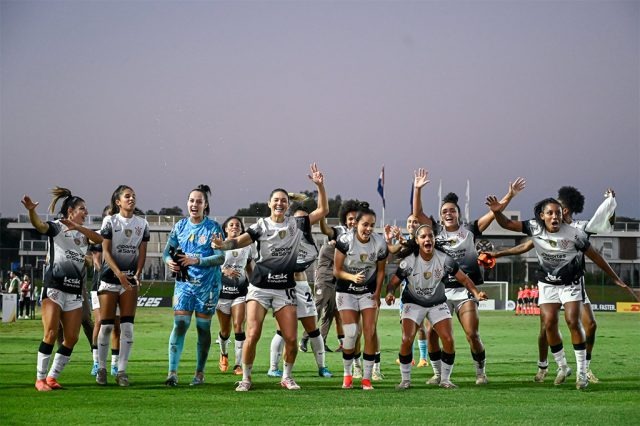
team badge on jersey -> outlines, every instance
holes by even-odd
[[[74,242],[78,247],[81,244],[81,240],[78,238],[74,238]]]
[[[439,268],[436,268],[435,271],[434,270],[436,280],[438,280],[442,278],[443,274],[443,270]]]
[[[427,271],[423,273],[424,278],[427,280],[431,278],[432,277],[432,273],[429,271]]]
[[[198,243],[201,245],[205,244],[207,239],[205,235],[201,235],[199,238]]]
[[[282,230],[278,232],[278,235],[280,239],[282,239],[287,235],[287,231],[286,230]]]
[[[238,253],[239,255],[238,251],[234,251],[236,250],[232,251],[231,253],[233,257],[238,257]]]
[[[567,249],[569,247],[570,243],[568,240],[562,239],[564,240],[560,240],[560,245],[562,249]]]
[[[553,240],[548,240],[549,245],[554,248],[558,247],[557,246],[557,242]]]
[[[140,227],[136,227],[135,230],[137,236],[140,236],[142,233],[142,228]]]
[[[376,254],[374,253],[370,253],[369,256],[369,260],[371,261],[375,261],[376,258]]]
[[[132,230],[130,229],[125,229],[125,235],[127,238],[131,237],[132,233]]]
[[[366,253],[361,253],[359,257],[361,262],[365,262],[367,260],[368,256]]]

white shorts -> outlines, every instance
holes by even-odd
[[[373,294],[369,293],[361,294],[355,294],[340,292],[336,292],[336,302],[338,311],[351,310],[359,312],[363,310],[372,308],[377,309],[377,304],[374,299]]]
[[[107,292],[117,293],[121,295],[127,290],[119,284],[106,283],[108,282],[101,281],[98,289],[98,293]]]
[[[92,291],[90,292],[91,298],[91,306],[92,310],[100,309],[100,303],[98,293],[97,291]],[[116,316],[120,316],[120,312],[119,303],[116,307]]]
[[[539,293],[539,305],[548,304],[563,304],[570,302],[583,301],[583,293],[581,283],[569,285],[553,285],[540,282],[538,283]]]
[[[297,318],[315,317],[317,316],[317,312],[311,289],[307,281],[296,281],[297,310]]]
[[[296,293],[295,288],[287,289],[265,289],[257,287],[252,284],[250,284],[248,288],[248,292],[246,296],[246,302],[253,300],[257,302],[266,309],[272,308],[274,313],[286,306],[296,306]]]
[[[416,304],[409,303],[403,304],[401,319],[409,319],[420,325],[425,318],[433,325],[443,320],[452,318],[449,308],[446,302],[427,308]]]
[[[246,302],[245,296],[241,296],[233,299],[219,299],[217,304],[216,309],[226,315],[231,315],[232,307]]]
[[[46,295],[43,299],[48,299],[60,306],[63,312],[71,311],[82,308],[83,299],[81,294],[72,294],[64,292],[60,290],[51,288],[46,288]]]
[[[450,312],[455,312],[457,313],[462,305],[468,302],[473,302],[477,304],[478,302],[477,300],[469,295],[469,291],[463,287],[461,288],[445,288],[445,294],[447,298],[447,304],[449,308]]]

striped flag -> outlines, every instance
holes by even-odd
[[[378,192],[382,199],[383,208],[385,208],[384,186],[384,167],[383,165],[378,181],[377,192]]]

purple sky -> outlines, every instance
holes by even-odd
[[[436,211],[438,180],[443,179],[443,192],[456,191],[463,201],[467,178],[471,180],[471,216],[476,217],[486,212],[483,201],[486,194],[504,195],[509,179],[526,176],[528,187],[510,206],[530,217],[534,202],[555,194],[560,185],[574,185],[586,195],[585,216],[594,211],[608,185],[616,189],[620,214],[640,218],[640,1],[527,2],[523,1],[477,2],[157,2],[1,1],[0,8],[0,215],[7,217],[24,211],[18,200],[26,192],[41,203],[39,211],[44,214],[52,185],[66,186],[87,200],[91,213],[99,213],[118,183],[134,187],[142,210],[185,204],[189,190],[202,182],[213,187],[212,214],[222,218],[255,201],[265,201],[271,189],[279,186],[295,191],[314,188],[306,177],[309,162],[317,161],[326,178],[328,194],[369,200],[380,217],[382,205],[375,189],[381,166],[386,165],[386,221],[407,216],[413,169],[423,166],[431,170],[432,184],[425,192],[425,211]]]

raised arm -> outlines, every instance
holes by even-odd
[[[502,204],[497,199],[495,196],[491,195],[486,198],[486,204],[494,215],[496,220],[500,226],[506,229],[516,232],[522,232],[522,223],[518,221],[514,221],[507,218],[502,212],[504,208]]]
[[[309,220],[312,225],[317,223],[323,219],[329,212],[329,206],[324,185],[324,178],[322,173],[318,169],[316,163],[312,163],[310,167],[311,174],[307,176],[317,185],[318,195],[317,208],[309,214]]]
[[[39,203],[32,201],[28,195],[24,195],[21,201],[24,206],[28,211],[29,217],[31,223],[38,232],[44,234],[48,231],[49,227],[47,223],[42,221],[35,210]]]
[[[211,242],[211,245],[214,249],[226,251],[245,247],[253,243],[251,236],[246,232],[235,238],[232,238],[225,240],[221,234],[214,235]]]
[[[600,205],[588,223],[585,228],[585,232],[592,234],[611,232],[613,223],[615,219],[615,210],[617,206],[614,189],[609,188],[605,193],[605,200]]]
[[[320,228],[322,233],[327,236],[329,240],[335,240],[336,236],[334,231],[332,227],[328,226],[328,225],[325,218],[322,218],[319,222]]]
[[[509,182],[509,188],[507,194],[499,201],[502,206],[500,212],[504,210],[515,196],[524,189],[526,185],[526,179],[519,177],[513,182]],[[489,226],[494,219],[494,215],[491,211],[486,214],[478,219],[478,227],[482,233]]]
[[[398,226],[385,225],[384,230],[384,236],[387,247],[390,253],[394,254],[400,251],[403,246],[404,239]],[[394,239],[396,241],[394,244]]]
[[[89,241],[95,244],[101,244],[104,238],[98,233],[72,221],[67,219],[61,219],[60,222],[64,224],[70,230],[75,230],[81,233],[87,237]]]
[[[428,170],[420,168],[416,171],[414,171],[414,187],[412,205],[412,213],[418,220],[420,224],[428,224],[433,225],[430,217],[426,216],[423,210],[421,198],[421,192],[422,188],[430,182],[428,178]]]

